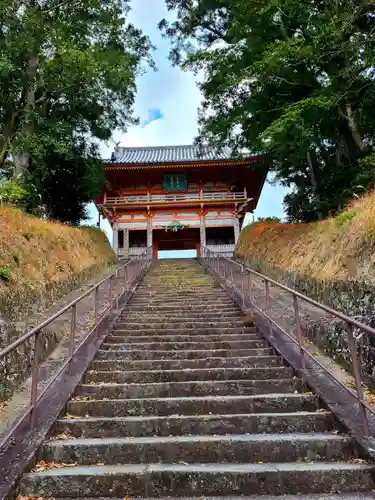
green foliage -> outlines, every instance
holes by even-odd
[[[128,21],[130,0],[109,0],[103,3],[96,0],[79,0],[74,2],[49,0],[31,2],[4,0],[0,5],[0,174],[18,179],[23,177],[30,191],[26,206],[33,212],[76,223],[76,217],[84,217],[83,203],[97,192],[103,179],[97,163],[98,154],[94,147],[98,140],[108,140],[116,129],[124,131],[136,121],[132,114],[136,87],[135,81],[145,62],[150,63],[151,44],[145,36]],[[57,181],[62,193],[68,192],[63,204],[61,200],[54,202]],[[72,193],[71,183],[76,184]]]
[[[6,181],[0,184],[0,202],[4,203],[15,204],[20,204],[24,199],[27,193],[17,182],[11,181]]]
[[[26,182],[30,194],[27,200],[27,209],[32,212],[38,211],[42,203],[47,215],[52,219],[77,225],[87,217],[85,209],[85,205],[99,195],[104,179],[103,165],[95,147],[87,148],[84,142],[74,147],[69,153],[62,153],[51,150],[45,153],[45,163],[30,166]]]
[[[0,280],[6,282],[10,282],[12,278],[12,273],[10,269],[4,267],[0,267]]]
[[[257,222],[272,223],[282,223],[282,221],[279,217],[273,216],[269,217],[261,217],[256,220],[256,224]]]
[[[163,19],[159,26],[173,44],[171,59],[184,68],[200,71],[203,76],[201,87],[204,98],[200,112],[200,128],[198,142],[207,142],[214,146],[230,146],[238,155],[250,153],[267,155],[263,169],[271,167],[275,180],[292,189],[284,201],[288,220],[294,222],[315,220],[342,210],[350,198],[375,184],[374,170],[371,161],[361,161],[371,153],[375,138],[375,119],[372,110],[375,104],[374,64],[375,60],[375,20],[373,4],[365,0],[345,0],[338,2],[279,0],[166,0],[167,8],[175,11],[176,21],[169,23]]]
[[[357,214],[356,212],[351,210],[347,210],[339,214],[334,220],[336,224],[336,225],[340,226],[340,227],[344,225],[348,222],[352,220]]]

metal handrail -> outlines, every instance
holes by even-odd
[[[23,422],[30,416],[30,428],[34,428],[35,424],[37,404],[51,386],[68,366],[70,368],[73,358],[93,332],[97,331],[99,326],[114,306],[118,307],[120,298],[131,289],[143,272],[151,265],[153,257],[152,247],[148,247],[142,254],[135,257],[108,276],[100,281],[67,305],[20,337],[5,348],[0,351],[0,360],[30,339],[35,336],[31,382],[31,391],[30,402],[26,409],[0,441],[0,450],[4,446]],[[68,357],[44,387],[42,392],[38,394],[39,373],[41,361],[41,352],[40,337],[46,327],[71,309],[71,325],[68,349]],[[89,330],[76,347],[77,305],[90,294],[94,294],[94,322]],[[109,305],[100,313],[99,293],[100,289],[105,284],[109,284]]]
[[[218,254],[203,246],[200,246],[199,253],[201,259],[221,278],[230,283],[231,287],[237,291],[244,306],[248,298],[252,307],[267,320],[269,327],[269,334],[273,335],[273,325],[281,330],[294,344],[298,345],[302,372],[305,368],[306,355],[312,360],[344,389],[356,398],[359,408],[365,437],[369,436],[368,412],[375,416],[375,409],[365,401],[364,396],[359,356],[356,347],[356,343],[353,328],[357,328],[371,335],[375,335],[375,329],[347,315],[318,302],[301,293],[286,286],[254,270],[243,264]],[[311,354],[303,345],[303,333],[299,306],[300,300],[343,321],[346,326],[348,342],[352,358],[352,369],[356,387],[356,392],[349,388]],[[296,327],[296,337],[292,336],[272,318],[270,288],[270,284],[292,295]],[[253,298],[253,276],[259,279],[265,284],[266,312],[255,304]],[[233,276],[233,265],[240,269],[241,277],[241,283],[240,288],[235,284]],[[247,297],[244,284],[247,277]],[[224,262],[223,274],[219,263]],[[229,276],[226,274],[229,266]]]

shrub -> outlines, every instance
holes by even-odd
[[[0,203],[18,204],[22,202],[26,196],[26,192],[20,185],[13,181],[7,181],[0,184]]]
[[[282,222],[281,218],[274,216],[270,216],[272,217],[262,217],[258,218],[256,222],[274,223],[281,224],[279,223],[283,223]]]
[[[354,211],[349,210],[345,211],[340,214],[334,219],[336,224],[341,227],[342,226],[353,219],[357,214],[355,211]]]
[[[0,280],[7,282],[11,281],[12,277],[12,273],[10,269],[2,267],[0,267]]]

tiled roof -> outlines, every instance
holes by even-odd
[[[201,147],[191,145],[189,146],[173,146],[151,147],[137,147],[133,148],[127,147],[117,147],[111,158],[110,162],[115,163],[142,164],[172,163],[187,162],[205,160],[227,160],[231,159],[230,149],[224,149],[218,152],[208,147]]]

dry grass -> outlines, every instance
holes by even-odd
[[[113,257],[113,254],[105,234],[95,228],[75,228],[60,224],[46,221],[27,215],[14,208],[0,207],[0,297],[16,291],[21,291],[25,287],[43,290],[48,290],[60,283],[64,282],[94,266],[100,266],[110,262]]]
[[[249,256],[256,259],[264,260],[282,268],[322,279],[342,279],[371,280],[375,279],[375,194],[371,193],[354,202],[340,216],[316,223],[295,225],[291,224],[273,224],[261,223],[249,226],[241,234],[236,253],[242,258]]]

